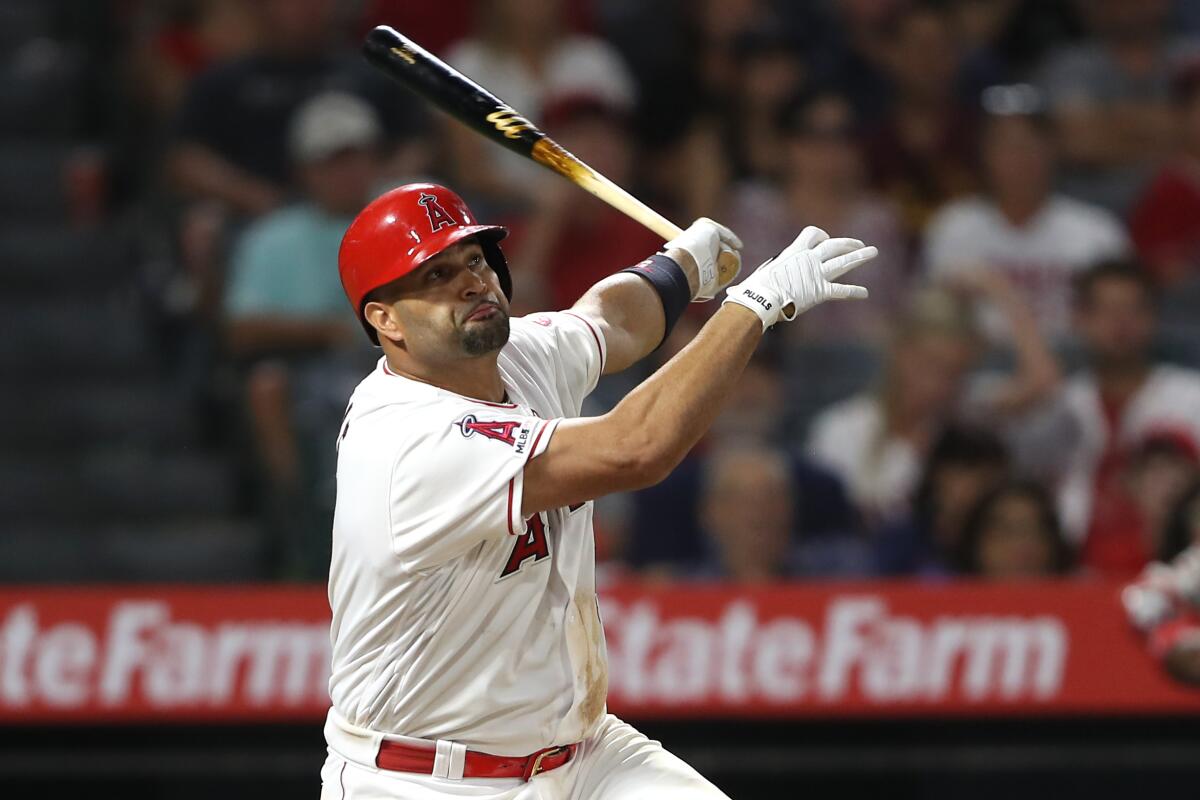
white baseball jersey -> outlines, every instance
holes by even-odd
[[[336,504],[329,589],[333,657],[330,687],[335,712],[353,725],[383,733],[461,742],[471,749],[502,755],[521,755],[586,738],[604,718],[608,661],[596,599],[591,502],[521,518],[523,468],[546,449],[561,418],[578,416],[584,398],[594,387],[604,367],[605,343],[596,325],[571,311],[512,319],[510,340],[497,359],[509,402],[497,404],[469,398],[391,373],[384,359],[353,393],[339,439]]]

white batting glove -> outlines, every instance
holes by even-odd
[[[687,251],[696,263],[698,271],[697,291],[692,298],[693,302],[702,302],[712,299],[721,287],[717,266],[718,259],[722,253],[731,253],[738,259],[738,268],[740,272],[740,256],[738,252],[743,246],[741,240],[728,228],[706,217],[701,217],[679,235],[665,244],[664,249],[677,248]]]
[[[844,238],[831,239],[823,230],[810,226],[805,228],[795,240],[776,256],[764,263],[743,282],[726,290],[725,303],[737,303],[749,308],[760,317],[765,331],[780,320],[790,321],[803,312],[829,299],[864,299],[869,295],[865,287],[832,282],[837,278],[876,256],[879,250],[856,239]]]

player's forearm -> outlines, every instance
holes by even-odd
[[[665,317],[661,299],[650,284],[642,278],[629,273],[620,273],[608,277],[595,284],[571,309],[597,322],[603,331],[607,350],[605,373],[611,374],[622,371],[643,358],[656,348],[664,337]]]
[[[661,297],[648,281],[641,277],[627,273],[618,273],[602,280],[594,286],[573,306],[574,310],[598,322],[603,328],[607,345],[606,374],[620,372],[648,355],[661,344],[665,335],[666,320]],[[665,253],[680,266],[686,275],[693,297],[699,284],[698,270],[694,261],[684,250],[670,249]]]
[[[762,336],[762,323],[755,314],[738,305],[728,304],[720,309],[693,340],[668,363],[626,396],[605,418],[618,445],[636,455],[639,482],[653,484],[665,478],[707,431],[725,404]]]

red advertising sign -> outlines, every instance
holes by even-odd
[[[1034,583],[1016,585],[873,582],[764,587],[615,585],[601,593],[610,662],[610,710],[630,717],[733,716],[775,717],[1042,714],[1200,714],[1200,692],[1176,685],[1150,660],[1117,605],[1117,585],[1088,582]],[[329,614],[323,587],[282,588],[268,587],[77,588],[0,590],[0,722],[150,720],[319,720],[328,706]]]

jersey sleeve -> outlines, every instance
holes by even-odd
[[[573,311],[538,313],[519,320],[519,327],[513,329],[519,336],[518,345],[525,355],[551,374],[563,404],[569,415],[578,414],[587,395],[594,390],[604,369],[607,355],[606,344],[599,325],[584,315]]]
[[[429,568],[454,557],[485,541],[523,533],[524,522],[520,514],[525,464],[546,450],[559,420],[545,420],[502,407],[481,406],[474,408],[464,406],[455,413],[432,415],[428,422],[413,420],[413,429],[424,429],[401,449],[393,464],[390,482],[389,510],[392,552],[410,569]]]

